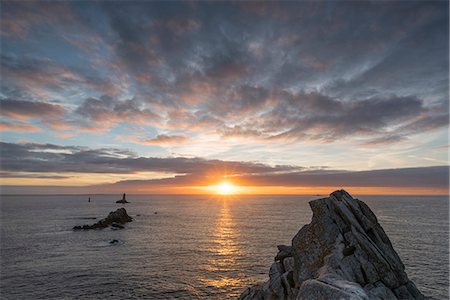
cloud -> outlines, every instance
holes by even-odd
[[[2,142],[1,145],[3,162],[1,167],[3,171],[12,172],[35,172],[39,173],[58,172],[128,174],[132,174],[140,172],[155,172],[175,174],[196,174],[216,176],[221,176],[237,174],[267,173],[301,169],[300,167],[288,166],[271,166],[258,163],[233,161],[209,160],[198,158],[172,157],[167,158],[145,157],[140,157],[129,151],[111,148],[91,149],[83,147],[69,146],[61,146],[50,144],[37,144],[33,143],[23,144],[6,143]]]
[[[371,147],[375,147],[387,145],[399,142],[406,139],[403,136],[399,135],[391,135],[387,134],[387,135],[379,137],[379,138],[370,139],[365,141],[360,144],[362,146]]]
[[[389,187],[418,188],[416,187],[443,189],[448,188],[449,172],[449,166],[442,166],[356,171],[336,170],[325,168],[278,165],[273,166],[265,164],[250,162],[211,160],[196,158],[172,157],[164,158],[144,157],[138,156],[131,151],[116,149],[92,149],[74,146],[67,147],[50,144],[23,144],[1,143],[3,163],[1,172],[5,177],[50,178],[54,176],[46,173],[58,173],[65,177],[73,173],[81,173],[136,174],[142,172],[156,172],[161,174],[160,178],[148,180],[123,180],[103,187],[121,186],[130,188],[134,186],[194,186],[209,185],[213,182],[226,178],[243,186],[321,187],[325,186],[342,187]]]
[[[293,96],[291,105],[279,105],[273,112],[269,112],[265,116],[272,128],[284,131],[276,136],[271,137],[310,139],[331,142],[337,139],[353,136],[371,135],[376,136],[392,127],[418,117],[427,112],[423,105],[422,101],[414,97],[406,97],[374,98],[345,102],[321,95],[315,94]]]
[[[34,100],[42,100],[42,98],[57,95],[72,96],[80,92],[80,89],[105,93],[116,96],[121,85],[116,82],[113,74],[107,76],[98,74],[98,70],[76,66],[68,65],[66,63],[47,58],[26,56],[24,57],[19,57],[14,53],[5,52],[1,56],[1,62],[3,79],[1,84],[4,89],[13,91],[20,90],[26,91]],[[96,60],[87,56],[89,64],[96,65],[89,60]],[[10,98],[16,95],[7,93]]]
[[[155,27],[156,26],[160,26],[168,29],[177,35],[181,35],[188,32],[197,30],[201,27],[201,23],[197,20],[191,19],[186,19],[180,18],[180,19],[158,20],[154,22]]]
[[[228,178],[242,186],[289,187],[327,187],[340,188],[361,187],[368,188],[372,187],[385,188],[412,188],[410,189],[422,188],[442,190],[448,190],[449,166],[434,166],[432,167],[406,168],[394,169],[386,169],[366,171],[352,171],[326,170],[310,172],[309,171],[260,174],[239,175]],[[210,184],[206,177],[191,175],[182,175],[169,178],[146,180],[125,180],[117,182],[113,184],[99,185],[103,188],[114,188],[118,187],[127,188],[139,188],[157,186],[170,186],[174,187],[206,184]]]
[[[18,100],[6,98],[4,99],[0,99],[0,114],[4,120],[0,122],[0,130],[5,131],[32,132],[42,131],[42,129],[35,124],[37,122],[42,125],[57,131],[71,128],[71,121],[64,119],[68,111],[60,104],[35,101]],[[14,123],[10,121],[14,119]]]
[[[45,2],[10,2],[2,6],[0,22],[2,26],[1,87],[3,129],[26,132],[44,128],[54,136],[62,137],[87,131],[107,134],[110,140],[127,134],[122,131],[130,123],[135,131],[132,136],[146,137],[155,132],[167,133],[153,139],[136,141],[166,147],[180,145],[176,152],[187,153],[189,144],[181,137],[198,138],[198,148],[217,140],[230,149],[238,142],[247,145],[252,153],[263,153],[256,159],[265,159],[272,154],[266,145],[294,145],[300,148],[314,144],[333,152],[335,143],[345,143],[347,147],[369,147],[382,149],[389,144],[421,146],[425,136],[437,144],[442,142],[442,129],[448,125],[448,3],[443,1],[341,3],[321,2],[240,3],[236,2],[209,3],[142,2],[82,2],[72,1],[51,5]]]
[[[115,98],[104,95],[99,98],[87,98],[74,112],[82,119],[83,123],[82,127],[95,131],[107,129],[119,123],[132,123],[152,125],[159,124],[162,120],[161,116],[147,108],[135,99],[123,100],[119,100]]]
[[[139,141],[140,143],[148,145],[158,145],[177,144],[182,143],[187,140],[186,136],[182,135],[170,135],[160,134],[153,138]]]
[[[397,136],[402,138],[396,139],[390,138],[391,142],[398,141],[408,136],[446,126],[449,122],[446,114],[433,112],[430,108],[425,107],[423,100],[413,97],[399,97],[395,95],[385,98],[354,99],[350,101],[344,101],[318,93],[302,93],[294,94],[284,91],[263,91],[259,89],[258,93],[264,96],[250,98],[255,104],[248,102],[246,92],[239,95],[235,100],[214,108],[215,114],[219,115],[230,115],[235,121],[234,125],[222,126],[217,130],[225,137],[243,137],[258,138],[271,140],[316,141],[331,143],[339,139],[351,137],[372,137],[375,141],[383,138],[386,142],[386,136]]]
[[[38,132],[42,130],[42,129],[36,126],[31,125],[27,124],[19,123],[12,123],[8,122],[0,121],[0,131],[6,131],[25,132]]]
[[[238,125],[236,126],[220,128],[218,131],[223,137],[228,138],[258,138],[262,136],[263,134],[262,132],[256,129],[246,128]]]
[[[0,171],[0,178],[24,178],[43,179],[57,179],[55,180],[62,179],[66,179],[70,178],[70,176],[50,175],[40,174],[24,173],[6,172]]]
[[[2,6],[3,9],[9,13],[2,13],[1,30],[2,35],[19,37],[20,38],[26,38],[31,30],[37,26],[51,25],[53,23],[64,24],[68,25],[73,19],[73,15],[68,3],[43,3],[39,1],[25,1],[21,2],[5,2]]]
[[[237,180],[251,184],[266,186],[329,186],[344,187],[348,186],[355,187],[407,187],[448,188],[449,176],[449,166],[434,166],[432,167],[404,168],[363,171],[331,171],[316,172],[312,173],[306,172],[296,172],[284,174],[273,174],[249,176],[241,176]]]
[[[64,113],[64,109],[61,105],[42,102],[29,101],[8,99],[0,99],[0,114],[6,117],[17,120],[26,120],[31,118],[40,119],[48,119],[57,118],[61,117]]]
[[[44,125],[56,130],[77,129],[84,131],[101,131],[108,130],[118,124],[130,123],[169,129],[180,129],[206,133],[207,130],[221,134],[224,138],[252,138],[261,140],[314,141],[330,143],[337,139],[352,137],[371,137],[372,141],[367,142],[373,146],[381,141],[396,142],[415,134],[443,127],[448,125],[448,114],[425,106],[423,100],[413,97],[398,97],[359,99],[348,101],[339,100],[319,93],[299,93],[295,94],[285,91],[251,87],[243,87],[228,94],[228,101],[213,102],[203,109],[194,112],[181,108],[168,110],[164,117],[160,115],[157,106],[141,102],[135,98],[124,100],[105,95],[98,98],[87,98],[71,112],[59,104],[31,101],[4,99],[0,100],[2,116],[17,120],[38,119]],[[172,136],[164,135],[148,140],[141,140],[140,143],[151,145],[166,145],[184,141],[184,133]],[[387,139],[387,135],[400,137]]]

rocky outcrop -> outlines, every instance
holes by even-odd
[[[126,195],[124,192],[122,199],[115,202],[117,203],[126,204],[124,203],[129,203],[126,199]]]
[[[292,240],[292,246],[278,245],[279,252],[269,271],[269,280],[265,283],[247,288],[239,298],[244,300],[256,299],[353,299],[357,300],[366,299],[424,299],[424,297],[405,273],[403,264],[383,229],[378,222],[376,216],[364,202],[353,198],[344,190],[334,192],[327,198],[314,200],[309,203],[313,213],[312,222],[301,229]]]
[[[73,230],[79,230],[98,229],[102,229],[107,227],[111,225],[113,228],[120,229],[124,228],[121,224],[127,223],[132,221],[132,219],[127,213],[125,209],[126,208],[120,208],[113,212],[110,212],[106,218],[100,220],[96,223],[92,225],[82,225],[73,227]]]

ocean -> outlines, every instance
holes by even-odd
[[[277,251],[276,244],[288,244],[302,226],[309,223],[312,214],[307,202],[320,196],[234,196],[128,195],[129,204],[122,205],[114,203],[122,196],[92,195],[90,204],[86,195],[53,196],[1,196],[1,280],[0,299],[213,299],[237,298],[245,287],[255,282],[267,280],[269,268]],[[437,299],[449,299],[449,202],[447,197],[427,196],[360,196],[375,213],[405,265],[409,277],[425,295]],[[126,224],[124,230],[104,230],[72,231],[73,226],[94,223],[119,207],[124,207],[135,220]],[[116,238],[120,242],[112,245],[108,242]]]

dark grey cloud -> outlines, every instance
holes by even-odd
[[[6,172],[2,172],[1,170],[0,174],[0,178],[27,178],[46,179],[67,179],[71,177],[69,176],[52,175],[38,174],[26,173]]]
[[[13,119],[22,119],[36,118],[40,119],[53,118],[57,118],[61,117],[64,113],[64,109],[61,105],[57,104],[48,103],[42,102],[30,101],[7,99],[0,99],[0,115]]]
[[[209,173],[215,176],[257,173],[268,173],[301,169],[300,167],[290,166],[273,166],[257,163],[232,161],[212,160],[197,158],[172,157],[168,158],[141,157],[127,150],[115,149],[91,149],[83,147],[69,146],[61,146],[50,144],[18,144],[1,142],[0,146],[2,158],[2,171],[9,172],[35,172],[39,173],[60,172],[100,173],[121,174],[131,174],[141,172],[157,172],[183,174],[193,174],[205,176]]]
[[[107,93],[113,95],[117,94],[118,88],[114,82],[111,74],[106,75],[100,75],[96,69],[86,69],[80,66],[70,64],[70,62],[59,62],[51,58],[35,57],[29,55],[23,56],[19,56],[14,53],[7,52],[1,55],[1,73],[3,78],[1,85],[8,97],[13,97],[17,95],[24,94],[33,99],[42,101],[42,97],[43,91],[49,91],[59,93],[65,95],[74,95],[82,89]]]
[[[155,125],[162,122],[162,117],[153,111],[145,107],[145,104],[133,99],[124,100],[120,101],[116,98],[105,95],[98,98],[91,98],[85,99],[83,103],[75,109],[75,113],[81,120],[84,127],[92,130],[96,130],[103,127],[108,127],[120,123],[142,123],[148,125]]]
[[[311,174],[307,173],[271,174],[261,176],[257,175],[253,176],[242,176],[239,180],[255,183],[258,185],[283,186],[297,186],[300,184],[303,186],[330,186],[343,187],[348,186],[359,187],[412,187],[447,188],[449,183],[449,166],[435,166],[433,167],[405,168],[363,171],[358,172],[354,171],[326,172],[318,172]]]
[[[2,24],[1,33],[5,36],[16,36],[24,39],[28,37],[31,30],[37,26],[47,27],[51,27],[54,22],[56,22],[60,25],[69,26],[73,20],[73,14],[68,4],[64,2],[53,3],[50,1],[23,1],[19,2],[13,1],[5,1],[2,5],[2,9],[9,13],[2,13]]]
[[[15,123],[4,121],[0,122],[2,130],[17,131],[26,131],[31,132],[39,130],[36,126],[22,123],[29,119],[36,119],[42,125],[48,126],[53,129],[62,130],[71,129],[87,131],[101,131],[107,129],[121,123],[135,123],[155,126],[163,121],[162,117],[145,106],[145,104],[134,99],[120,100],[114,97],[104,95],[97,98],[87,98],[78,106],[74,108],[66,107],[59,103],[49,103],[37,101],[17,100],[8,98],[0,99],[0,115],[9,119],[23,122]]]
[[[423,100],[413,97],[403,97],[393,96],[384,98],[354,99],[350,101],[341,100],[318,93],[302,93],[294,94],[284,91],[268,91],[260,88],[256,91],[261,95],[262,102],[252,103],[255,98],[247,92],[236,93],[235,101],[225,102],[211,109],[218,116],[223,116],[236,121],[236,125],[230,126],[220,126],[218,132],[225,136],[258,137],[264,139],[319,140],[323,142],[331,142],[337,139],[344,138],[351,136],[368,137],[386,142],[395,142],[414,134],[443,127],[448,125],[448,113],[435,110],[426,106]],[[399,136],[399,140],[392,137]]]
[[[343,97],[351,95],[360,95],[369,94],[375,91],[382,93],[402,92],[411,94],[413,93],[420,97],[436,94],[443,96],[448,93],[448,81],[446,80],[448,71],[448,43],[443,43],[443,37],[448,35],[448,14],[436,19],[433,10],[433,5],[426,5],[419,8],[412,5],[403,4],[407,10],[400,15],[411,22],[412,29],[394,27],[393,32],[397,32],[400,37],[382,57],[383,59],[373,62],[370,68],[363,69],[358,76],[338,81],[330,85],[329,92],[335,95]],[[434,53],[434,57],[429,54]],[[421,89],[417,89],[419,85]]]
[[[423,188],[448,189],[449,183],[449,166],[434,166],[432,167],[404,168],[394,169],[386,169],[357,172],[359,171],[326,170],[295,172],[286,172],[275,174],[261,174],[239,175],[228,178],[244,186],[271,186],[294,187],[332,187],[336,188],[361,187],[407,188]],[[173,178],[169,178],[149,180],[125,180],[109,185],[104,185],[104,187],[125,187],[129,188],[138,187],[167,185],[168,186],[178,186],[198,184],[199,182],[209,184],[204,177],[193,175],[177,176]]]
[[[396,97],[381,99],[377,98],[350,102],[337,101],[333,99],[319,95],[306,95],[306,99],[310,102],[302,106],[302,96],[296,98],[298,105],[292,105],[287,108],[280,106],[278,111],[274,114],[273,122],[285,124],[286,120],[293,126],[279,135],[284,137],[303,138],[308,135],[311,139],[330,141],[351,135],[376,135],[385,131],[389,126],[401,124],[428,111],[423,106],[422,101],[413,97]],[[313,108],[308,112],[308,106]],[[312,96],[313,101],[309,100]],[[304,108],[306,105],[306,114]],[[272,115],[267,118],[271,119]]]

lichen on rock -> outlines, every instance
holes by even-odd
[[[353,198],[344,189],[332,193],[329,197],[315,200],[309,202],[313,214],[311,223],[303,226],[293,239],[291,246],[278,246],[279,252],[275,258],[275,262],[270,269],[268,282],[247,288],[241,295],[240,299],[245,300],[256,299],[366,299],[425,299],[405,272],[405,268],[400,258],[393,248],[390,240],[377,220],[376,216],[364,202]]]

